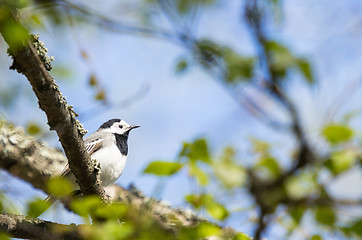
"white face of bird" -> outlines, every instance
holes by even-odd
[[[138,126],[130,125],[123,120],[117,119],[113,119],[115,120],[111,120],[103,124],[100,128],[102,131],[109,132],[122,135],[128,135],[129,131],[135,128],[140,127]]]

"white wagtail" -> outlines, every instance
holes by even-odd
[[[128,144],[127,142],[129,134],[132,129],[140,127],[141,126],[129,125],[124,120],[118,119],[111,119],[101,125],[96,132],[87,137],[84,141],[86,150],[90,154],[91,158],[96,160],[101,166],[100,173],[100,177],[103,187],[106,187],[115,182],[121,175],[125,167],[128,151]],[[61,175],[61,177],[74,178],[67,163],[67,165]],[[44,200],[47,201],[52,202],[56,200],[51,194]],[[80,194],[80,190],[76,190],[72,193],[74,197]],[[47,209],[43,209],[38,216],[43,213]]]
[[[121,175],[125,167],[128,151],[128,144],[127,142],[129,134],[131,130],[141,126],[129,125],[124,120],[118,119],[111,119],[101,125],[98,130],[89,136],[84,141],[86,150],[90,154],[91,158],[96,160],[101,166],[100,173],[100,177],[103,187],[113,184]],[[68,164],[61,176],[65,176],[71,174]]]

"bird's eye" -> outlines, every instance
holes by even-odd
[[[119,128],[122,129],[124,127],[121,125],[119,125]]]

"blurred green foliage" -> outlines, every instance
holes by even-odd
[[[265,44],[266,53],[270,56],[270,70],[277,79],[275,80],[281,80],[286,78],[287,74],[290,70],[295,69],[299,71],[307,81],[309,83],[314,83],[315,81],[311,67],[308,61],[304,58],[299,58],[294,56],[287,47],[282,45],[280,42],[274,41],[266,41]]]
[[[238,192],[251,193],[250,173],[254,173],[260,183],[271,183],[282,176],[288,167],[279,155],[273,153],[273,147],[266,141],[250,138],[251,151],[255,162],[245,163],[243,157],[238,156],[236,148],[228,146],[221,150],[220,154],[213,153],[206,138],[199,138],[183,144],[176,161],[154,161],[145,168],[143,173],[161,177],[169,177],[184,171],[196,186],[194,191],[185,196],[185,201],[196,210],[203,211],[216,221],[227,221],[236,211],[232,210],[232,204],[224,200]],[[321,131],[323,137],[329,144],[328,152],[309,167],[298,171],[287,177],[280,187],[261,189],[259,203],[263,202],[269,213],[285,208],[287,212],[282,218],[287,218],[291,223],[286,227],[289,234],[303,224],[304,215],[312,213],[315,221],[330,231],[341,231],[346,237],[357,238],[362,236],[362,220],[358,218],[345,222],[340,222],[338,208],[326,201],[331,199],[321,180],[323,173],[328,172],[332,179],[361,163],[360,146],[353,143],[357,131],[347,125],[354,113],[347,116],[343,124],[327,124]],[[86,224],[81,226],[81,234],[87,239],[174,239],[174,235],[155,224],[151,217],[125,204],[117,203],[106,205],[96,196],[90,196],[83,198],[77,198],[72,201],[70,207],[75,213],[83,218]],[[211,39],[201,39],[185,38],[188,22],[183,24],[172,22],[171,24],[183,44],[187,45],[190,55],[179,59],[175,67],[177,73],[184,73],[194,65],[198,64],[208,71],[218,70],[223,84],[232,87],[242,84],[257,82],[261,63],[258,55],[246,55],[231,47]],[[69,17],[78,22],[90,22],[86,16],[86,9],[71,9],[78,14],[68,11],[69,16],[57,8],[48,8],[41,13],[30,13],[24,20],[24,26],[14,20],[15,10],[46,2],[48,1],[2,0],[0,4],[0,31],[16,49],[28,38],[28,30],[35,26],[44,27],[44,20],[50,20],[55,26],[69,23]],[[308,85],[316,82],[312,63],[304,57],[296,56],[288,46],[277,39],[273,40],[265,39],[262,44],[263,50],[268,59],[268,69],[276,83],[282,87],[295,72],[303,77]],[[167,1],[143,0],[144,3],[156,5],[162,9],[168,10],[166,18],[181,20],[195,17],[199,10],[222,2],[214,0],[202,0],[198,1],[186,0]],[[181,229],[178,238],[183,239],[202,239],[212,236],[221,236],[222,232],[219,226],[205,221],[196,226]],[[48,191],[58,198],[69,197],[74,189],[72,184],[63,179],[55,178],[48,181]],[[39,199],[33,199],[26,204],[26,214],[30,217],[35,217],[49,207],[49,203]],[[107,95],[95,74],[91,73],[87,83],[95,90],[94,99],[106,103]],[[0,91],[0,98],[3,105],[11,105],[16,87]],[[44,131],[36,122],[29,122],[26,128],[27,134],[38,135]],[[0,195],[0,212],[10,212],[9,201]],[[282,2],[278,0],[262,1],[271,5],[263,5],[265,12],[269,6],[280,7]],[[66,68],[59,66],[54,73],[64,77],[70,76]],[[231,239],[238,240],[251,239],[247,236],[240,233]],[[287,156],[290,164],[294,164],[295,157],[294,152]],[[89,55],[81,49],[82,60],[89,61]],[[323,239],[323,234],[308,236],[313,240]],[[324,200],[323,204],[314,204],[312,200]],[[0,239],[8,239],[6,235],[0,233]],[[186,29],[176,29],[180,26]],[[249,207],[254,209],[255,205]]]
[[[62,178],[56,177],[58,178],[51,178],[47,183],[48,192],[58,198],[60,198],[70,196],[74,189],[74,187],[72,183],[68,180],[66,178]]]
[[[353,131],[348,126],[337,124],[330,124],[326,126],[325,126],[323,130],[323,134],[329,143],[334,144],[342,143],[347,141],[350,140],[353,135]]]
[[[145,173],[157,175],[162,176],[167,176],[172,175],[176,173],[181,169],[183,165],[179,163],[167,162],[157,161],[153,161],[155,162],[150,163],[143,172]]]
[[[51,203],[45,200],[37,198],[34,199],[27,203],[27,207],[26,214],[27,216],[36,218],[50,207]]]
[[[37,135],[41,133],[42,133],[42,128],[35,122],[28,122],[25,128],[26,132],[30,135]]]

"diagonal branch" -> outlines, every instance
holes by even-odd
[[[28,218],[22,215],[4,214],[0,214],[0,232],[5,232],[16,238],[27,239],[50,240],[48,239],[57,240],[74,240],[83,239],[79,233],[76,225],[66,225],[55,223],[48,221],[37,219]]]
[[[9,9],[7,21],[0,22],[0,32],[3,37],[9,46],[9,53],[13,58],[13,63],[10,68],[15,70],[25,75],[32,86],[34,92],[37,96],[40,108],[46,113],[49,125],[51,129],[56,131],[65,153],[69,162],[69,165],[84,195],[96,194],[100,196],[105,200],[105,193],[100,183],[98,175],[88,153],[86,152],[82,138],[85,132],[82,126],[76,118],[72,106],[69,106],[59,90],[54,80],[48,72],[49,66],[49,62],[43,62],[46,57],[46,50],[37,37],[31,36],[23,41],[20,45],[14,45],[12,34],[7,31],[6,25],[10,24],[16,26],[24,32],[29,33],[14,16],[13,9]],[[42,54],[42,59],[39,55]]]
[[[46,184],[47,180],[60,174],[63,168],[66,163],[66,159],[60,151],[49,147],[30,136],[25,135],[24,131],[19,127],[15,127],[4,121],[0,121],[0,168],[1,168],[22,179],[33,185],[34,187],[42,190],[48,194]],[[120,202],[129,205],[133,208],[150,213],[156,221],[160,222],[164,227],[171,228],[176,223],[180,226],[189,227],[197,225],[200,222],[205,221],[205,219],[197,216],[190,211],[186,211],[170,207],[169,205],[162,202],[145,196],[133,186],[128,190],[116,185],[112,185],[106,189],[108,194],[114,202]]]

